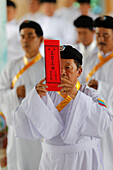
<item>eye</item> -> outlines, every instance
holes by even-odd
[[[67,70],[71,70],[72,68],[72,66],[66,66],[65,69]]]

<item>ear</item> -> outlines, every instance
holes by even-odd
[[[40,38],[40,46],[41,44],[42,43],[44,39],[42,35]]]
[[[81,75],[82,71],[82,67],[80,67],[77,72],[79,72],[77,74],[77,78]]]

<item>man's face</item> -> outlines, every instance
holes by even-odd
[[[35,31],[35,29],[31,28],[23,28],[20,33],[21,37],[21,44],[23,48],[26,53],[33,53],[37,52],[38,54],[40,45],[42,43],[43,37],[38,37]]]
[[[77,78],[81,75],[82,69],[83,68],[79,68],[77,71],[77,67],[74,61],[74,59],[61,59],[61,78],[64,78],[68,80],[74,85],[77,83]]]
[[[74,2],[76,2],[76,0],[64,0],[64,4],[69,5],[73,5]]]
[[[7,20],[8,22],[14,19],[15,19],[16,11],[16,9],[15,8],[11,6],[7,6]]]
[[[49,16],[53,16],[56,8],[56,3],[53,3],[45,2],[43,3],[42,4],[42,9],[45,15]]]
[[[111,29],[100,27],[101,28],[97,27],[96,30],[96,35],[97,45],[100,51],[102,51],[104,54],[109,52],[112,51],[113,51],[113,30]]]
[[[80,43],[81,43],[85,46],[87,46],[91,44],[93,40],[94,32],[95,31],[92,31],[87,28],[77,28],[78,38]]]
[[[88,3],[80,3],[80,8],[79,8],[81,12],[81,15],[87,15],[90,8],[90,4]]]

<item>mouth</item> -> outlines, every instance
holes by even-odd
[[[29,45],[28,44],[24,44],[23,47],[25,48],[29,48]]]
[[[100,43],[97,45],[102,46],[106,46],[106,44]]]

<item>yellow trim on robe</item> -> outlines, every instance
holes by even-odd
[[[59,103],[56,107],[59,112],[73,99],[68,95],[66,93],[65,95],[61,95],[59,91],[58,94],[62,96],[64,99],[63,101]],[[80,89],[81,85],[79,81],[77,81],[76,87],[78,91]]]
[[[91,71],[86,77],[86,82],[88,82],[90,78],[94,75],[96,71],[100,69],[103,65],[111,59],[113,58],[113,53],[112,53],[106,57],[104,58],[102,57],[100,53],[99,53],[98,57],[100,61]]]
[[[25,56],[24,55],[23,60],[25,65],[27,65],[29,62],[28,58]]]
[[[59,103],[56,107],[59,112],[73,99],[68,95],[63,101]]]
[[[14,88],[14,86],[17,81],[22,74],[29,68],[43,57],[41,55],[39,52],[38,55],[29,62],[28,63],[28,64],[23,67],[17,74],[18,75],[15,75],[12,81],[12,88]]]

